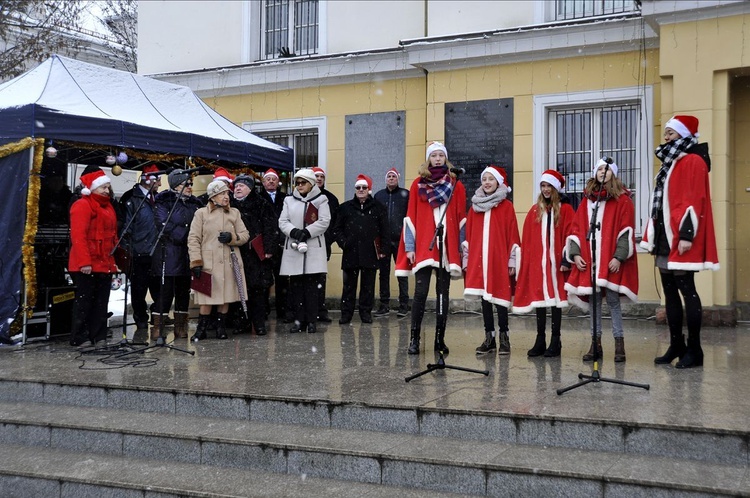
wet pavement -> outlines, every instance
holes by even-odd
[[[626,363],[613,363],[614,342],[605,316],[601,376],[650,385],[650,390],[603,382],[590,384],[558,396],[557,389],[579,382],[578,373],[591,374],[593,364],[580,360],[591,344],[587,317],[564,316],[561,358],[528,358],[526,352],[534,343],[536,320],[534,315],[510,315],[511,354],[476,356],[475,349],[483,340],[482,317],[476,313],[454,313],[449,316],[446,341],[451,353],[444,358],[447,365],[490,371],[488,376],[446,368],[423,375],[407,383],[404,379],[437,362],[433,350],[435,315],[427,312],[423,325],[421,355],[407,355],[410,317],[398,319],[394,311],[389,317],[375,319],[373,324],[360,324],[356,316],[351,325],[337,325],[338,314],[332,312],[333,324],[319,324],[317,334],[289,334],[289,325],[270,319],[269,335],[238,334],[225,341],[210,339],[193,344],[184,339],[173,344],[195,354],[159,347],[131,354],[118,348],[121,326],[115,329],[109,348],[84,354],[69,346],[66,339],[32,342],[20,347],[0,347],[0,378],[82,384],[129,386],[146,389],[164,389],[367,404],[382,407],[435,407],[451,411],[513,413],[550,418],[611,421],[658,426],[686,426],[748,433],[750,404],[750,324],[741,323],[735,328],[703,328],[704,367],[685,370],[654,364],[653,357],[663,354],[668,345],[668,329],[650,319],[625,319]]]

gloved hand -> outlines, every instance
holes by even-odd
[[[193,274],[196,279],[201,277],[200,276],[202,271],[202,266],[195,266],[197,267],[193,267],[191,270]]]
[[[303,230],[297,228],[293,228],[290,232],[290,237],[297,240],[298,241],[302,241],[303,234]]]
[[[310,232],[306,229],[302,229],[298,239],[300,242],[304,242],[310,238],[311,236]]]
[[[232,236],[230,232],[220,232],[218,237],[218,241],[221,243],[227,244],[232,241]]]

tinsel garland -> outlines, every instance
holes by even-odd
[[[24,280],[26,284],[26,304],[25,313],[29,319],[32,315],[37,299],[36,263],[34,258],[35,250],[35,241],[38,227],[39,205],[39,196],[41,185],[40,177],[44,153],[44,138],[34,139],[34,157],[32,169],[30,173],[26,207],[26,224],[23,238],[22,255]]]

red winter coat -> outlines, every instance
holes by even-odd
[[[82,267],[92,266],[92,273],[118,273],[114,258],[111,254],[117,240],[117,219],[109,197],[95,194],[91,194],[83,197],[73,203],[70,210],[71,242],[71,248],[69,256],[68,270],[72,272],[79,272]]]
[[[571,232],[575,212],[570,204],[564,202],[560,207],[557,227],[553,222],[550,210],[545,211],[540,222],[538,218],[538,208],[535,203],[528,212],[523,226],[522,243],[517,262],[518,266],[517,283],[513,305],[513,311],[523,313],[528,312],[535,308],[557,307],[563,308],[568,306],[567,292],[564,287],[569,272],[559,271],[564,258],[563,251],[566,239]]]
[[[668,269],[673,270],[699,271],[704,269],[719,270],[718,254],[716,244],[707,164],[698,154],[688,154],[674,162],[665,179],[663,194],[663,209],[665,230],[670,249],[668,260]],[[688,216],[691,220],[695,234],[691,249],[680,255],[678,249],[680,226]],[[641,247],[651,252],[654,246],[654,232],[653,219],[649,220],[641,242]]]
[[[476,212],[473,208],[469,210],[467,222],[465,247],[468,251],[468,261],[465,274],[464,297],[480,297],[491,303],[509,307],[512,298],[511,279],[508,270],[511,256],[520,246],[520,240],[515,212],[512,203],[507,200],[503,200],[487,212]]]
[[[395,272],[396,276],[407,276],[425,267],[432,267],[439,268],[439,256],[437,243],[430,252],[429,247],[434,235],[437,222],[439,221],[445,205],[432,209],[428,202],[420,199],[418,191],[419,176],[413,182],[410,189],[407,216],[404,220],[404,226],[400,243]],[[457,279],[462,276],[460,242],[462,237],[461,232],[466,222],[466,191],[461,181],[455,180],[454,189],[446,215],[443,222],[444,226],[443,240],[445,267],[449,271],[452,278]],[[407,258],[404,243],[404,235],[407,230],[413,235],[415,242],[415,263],[412,267]]]
[[[596,283],[597,287],[617,292],[636,303],[638,291],[638,272],[634,238],[634,206],[628,194],[622,194],[617,199],[611,198],[599,203],[597,222],[601,228],[596,231],[597,257],[596,265],[597,269]],[[580,248],[580,255],[588,265],[584,272],[579,271],[570,257],[567,258],[573,263],[565,288],[569,295],[570,302],[588,311],[587,297],[580,297],[592,295],[591,277],[592,263],[591,242],[585,239],[589,229],[591,217],[595,203],[585,197],[576,213],[571,233],[566,242],[567,253],[570,254],[570,243],[575,242]],[[627,259],[621,263],[620,270],[614,274],[610,272],[608,266],[615,253],[618,238],[623,234],[627,235],[629,242]]]

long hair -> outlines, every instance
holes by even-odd
[[[544,215],[548,207],[551,207],[551,211],[553,218],[554,226],[558,226],[560,215],[559,217],[561,202],[561,197],[557,189],[553,188],[551,189],[550,203],[548,204],[542,193],[539,193],[536,204],[537,208],[537,221],[541,223]]]
[[[612,175],[611,179],[603,184],[603,189],[607,192],[608,196],[617,199],[621,195],[629,191],[627,189],[619,177]],[[599,191],[599,183],[596,178],[596,176],[592,176],[587,182],[584,191],[585,196]]]
[[[428,168],[430,164],[428,160],[420,166],[418,172],[419,176],[423,178],[427,179],[431,178],[431,174]],[[447,158],[445,164],[447,167],[450,175],[452,179],[456,179],[456,175],[449,170],[455,166],[450,162]]]

